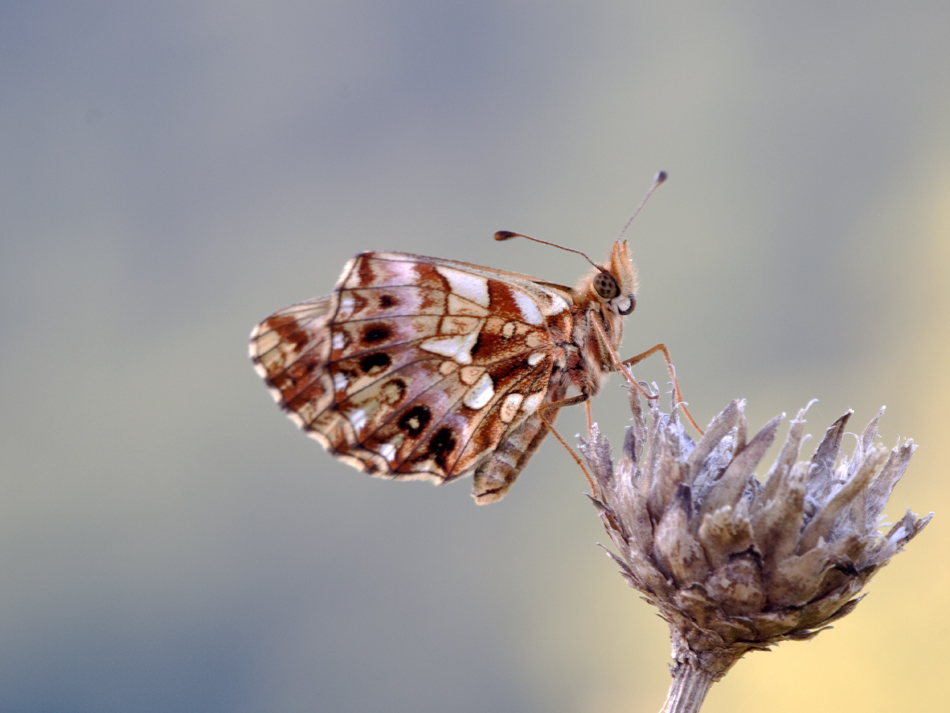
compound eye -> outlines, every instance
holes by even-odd
[[[611,300],[619,294],[619,287],[615,279],[609,273],[601,271],[594,277],[593,284],[595,290],[599,297],[607,301]]]

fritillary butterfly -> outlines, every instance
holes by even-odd
[[[606,263],[598,266],[573,289],[525,275],[445,259],[392,252],[362,252],[347,263],[332,293],[282,309],[256,325],[250,337],[250,357],[275,399],[293,421],[339,459],[373,476],[401,479],[429,479],[441,484],[474,473],[473,496],[479,505],[502,499],[546,436],[561,407],[589,399],[601,389],[610,371],[616,371],[624,317],[634,309],[637,281],[626,241],[617,240]],[[498,233],[497,239],[515,237],[515,233]],[[630,362],[662,348],[660,344]],[[573,386],[580,394],[566,398]]]

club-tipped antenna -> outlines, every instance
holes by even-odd
[[[563,246],[526,235],[510,231],[497,231],[494,236],[495,241],[503,241],[518,237],[553,247],[580,255],[586,259],[590,264],[599,270],[604,271],[603,266],[597,264],[581,251]],[[667,179],[668,175],[665,171],[660,171],[656,175],[652,184],[631,217],[628,220],[618,236],[618,240],[622,237],[634,219],[638,215],[653,192]]]
[[[562,250],[578,254],[582,256],[592,265],[599,270],[603,271],[603,267],[594,262],[584,253],[578,250],[570,248],[522,234],[509,231],[499,231],[495,233],[494,238],[497,241],[503,241],[518,237],[521,237],[531,241],[554,247]]]
[[[656,189],[667,179],[668,175],[665,171],[661,171],[656,174],[653,182],[642,200],[632,215],[623,227],[618,236],[618,240],[624,235],[626,231],[642,209],[647,201]]]

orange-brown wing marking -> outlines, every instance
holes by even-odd
[[[313,410],[321,411],[333,401],[333,385],[325,366],[330,354],[331,347],[328,323],[335,304],[335,294],[290,306],[268,317],[253,330],[250,342],[250,356],[256,370],[264,380],[276,401],[285,409],[292,411],[291,401],[308,402]],[[304,415],[294,416],[300,426]]]
[[[571,323],[568,288],[543,288],[529,278],[448,261],[391,253],[365,253],[349,262],[331,296],[295,305],[273,315],[256,327],[251,340],[251,359],[280,404],[296,422],[339,458],[371,474],[402,478],[427,477],[442,481],[468,473],[495,450],[503,438],[527,419],[545,399],[559,343],[570,339]]]
[[[488,372],[495,385],[495,395],[491,402],[474,414],[464,413],[470,425],[466,440],[460,447],[458,457],[449,475],[450,479],[463,475],[476,467],[492,453],[508,434],[519,427],[537,408],[546,399],[553,362],[549,355],[532,370],[527,372],[513,364],[510,370],[505,369],[505,364],[493,365]]]
[[[527,369],[520,363],[507,370],[505,364],[495,365],[495,370],[486,370],[478,374],[474,367],[468,375],[460,369],[417,396],[382,421],[378,428],[366,428],[360,446],[386,457],[395,477],[404,477],[425,472],[444,480],[452,479],[471,471],[490,449],[496,447],[507,430],[525,418],[533,404],[539,403],[546,392],[550,363],[540,363],[534,368]],[[493,379],[490,392],[484,392],[484,378]],[[534,401],[524,399],[532,394],[536,394]],[[507,422],[499,415],[504,408]],[[518,396],[516,400],[505,401],[512,395]]]
[[[524,324],[524,305],[529,295],[514,295],[507,285],[488,280],[492,316],[484,320],[463,317],[442,320],[439,334],[449,334],[449,340],[470,336],[476,337],[462,360],[430,360],[418,346],[424,339],[394,350],[366,354],[330,365],[332,370],[341,369],[353,387],[347,391],[347,398],[338,405],[349,424],[341,423],[336,443],[359,442],[359,449],[372,452],[386,459],[394,477],[409,477],[423,472],[447,480],[471,471],[486,454],[496,447],[506,432],[525,419],[544,398],[553,361],[548,353],[555,347],[545,327]],[[378,367],[380,371],[363,377],[353,368],[357,359]]]

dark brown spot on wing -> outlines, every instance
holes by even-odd
[[[381,402],[393,407],[397,406],[403,399],[407,390],[407,384],[401,379],[397,378],[393,378],[383,384],[380,389],[380,393],[379,397]]]
[[[448,472],[449,468],[448,464],[448,460],[457,446],[457,442],[452,429],[448,427],[443,427],[437,430],[429,442],[427,452],[444,471]]]
[[[424,430],[431,420],[432,417],[430,409],[424,405],[416,405],[407,411],[399,420],[399,427],[407,432],[410,437],[416,437]]]
[[[378,323],[367,326],[363,332],[362,339],[362,344],[371,344],[384,341],[391,336],[391,329],[387,325]]]
[[[383,371],[389,367],[392,361],[389,355],[384,352],[378,352],[365,356],[360,361],[360,367],[363,372],[371,375]]]

